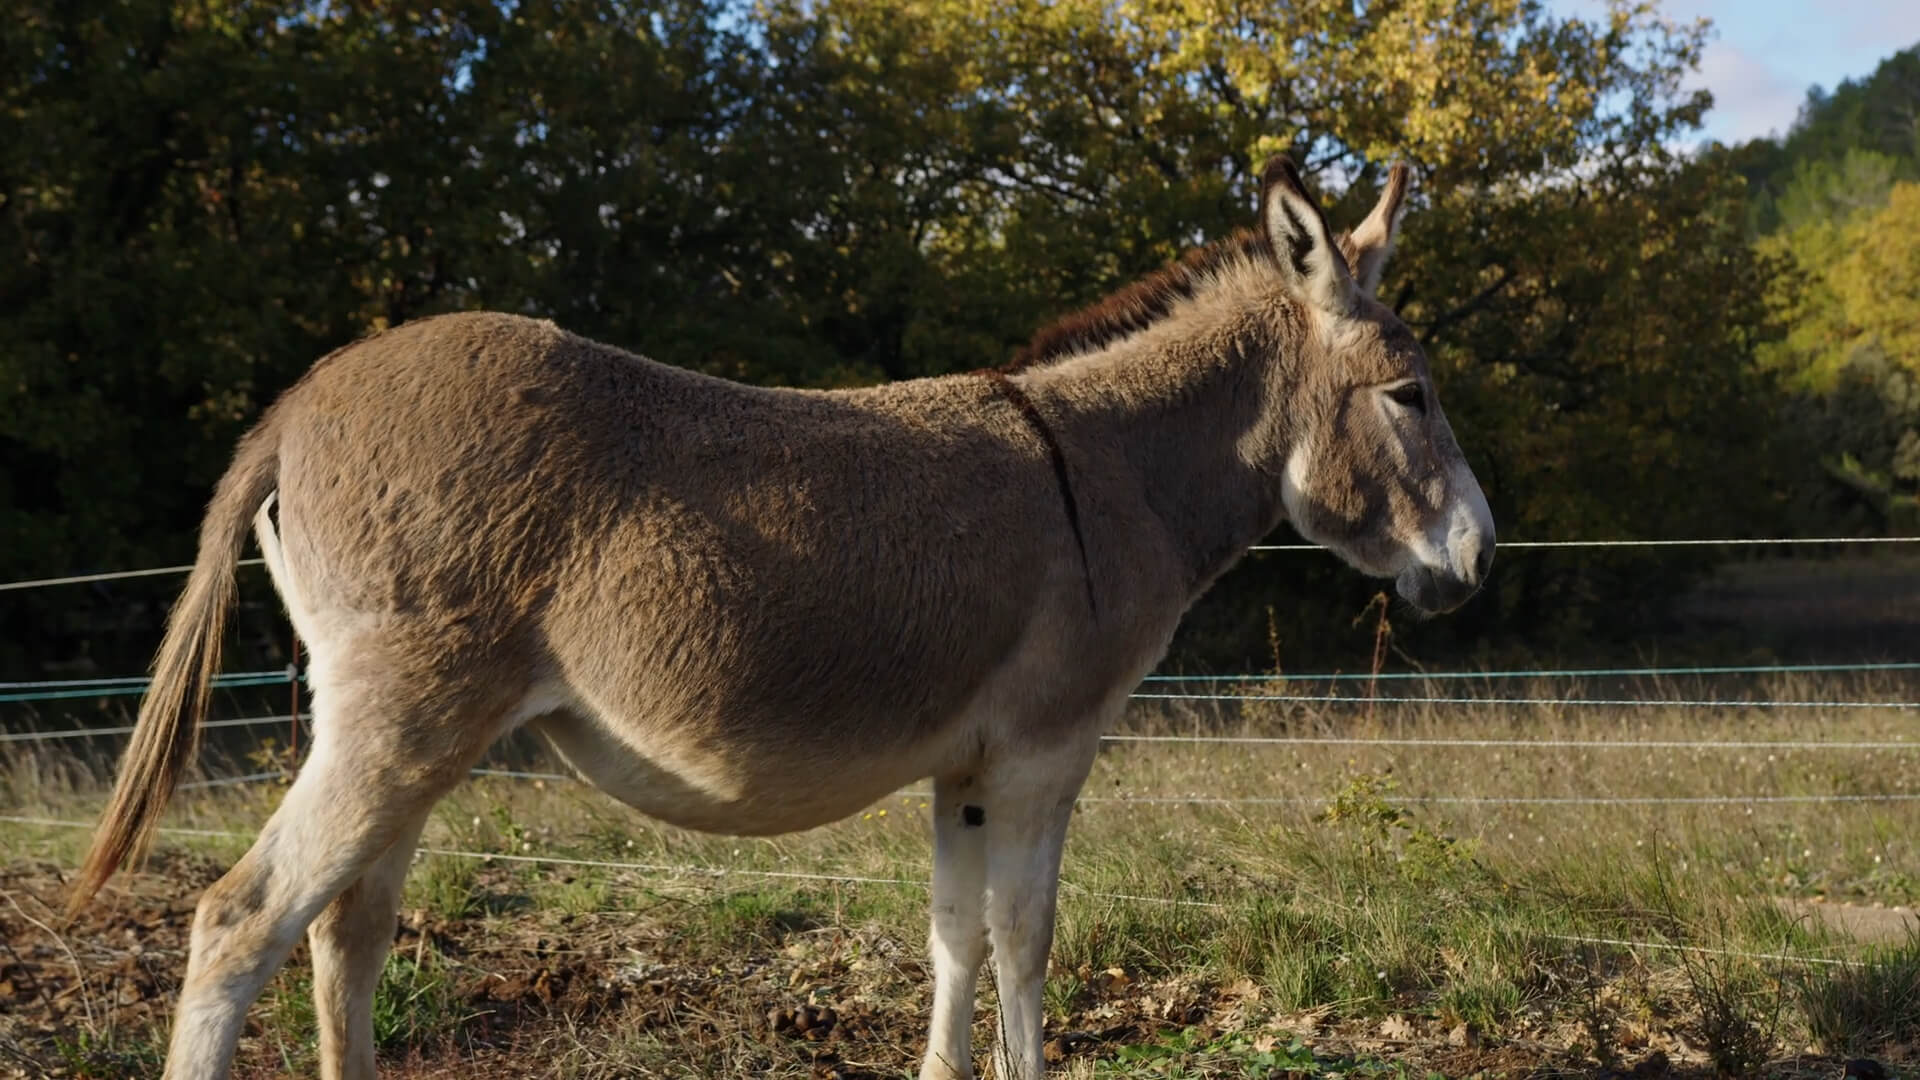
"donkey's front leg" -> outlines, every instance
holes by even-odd
[[[934,787],[934,855],[930,944],[934,973],[934,997],[928,1050],[920,1072],[920,1080],[973,1080],[970,1039],[979,969],[987,954],[985,913],[986,836],[984,811],[976,777],[937,778]]]
[[[1098,744],[1094,742],[1070,754],[1046,755],[1006,766],[988,781],[993,794],[984,810],[987,835],[987,917],[999,999],[999,1033],[994,1058],[997,1080],[1039,1080],[1043,1074],[1044,985],[1052,940],[1063,845],[1074,802]]]

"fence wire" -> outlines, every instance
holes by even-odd
[[[1392,801],[1411,805],[1563,807],[1590,806],[1737,806],[1920,802],[1920,793],[1885,792],[1781,795],[1630,796],[1605,795],[1577,796],[1523,796],[1395,795]],[[1080,795],[1075,805],[1210,806],[1327,806],[1331,800],[1328,796],[1220,796],[1190,793],[1159,795]],[[471,777],[578,783],[591,788],[590,782],[572,774],[481,767],[469,770]],[[286,772],[274,771],[221,780],[204,781],[183,787],[208,788],[286,779]],[[885,798],[932,799],[932,791],[905,788],[892,793]]]
[[[1542,541],[1503,541],[1497,546],[1503,550],[1522,550],[1755,546],[1882,545],[1891,544],[1920,543],[1920,536],[1893,537],[1739,538],[1578,540]],[[31,579],[0,583],[0,592],[186,573],[193,569],[191,564]],[[1329,550],[1320,545],[1307,543],[1252,545],[1247,551],[1257,553]],[[247,567],[264,565],[263,558],[237,560],[236,566]]]
[[[1102,741],[1118,743],[1617,750],[1622,749],[1784,751],[1900,751],[1920,748],[1920,742],[1892,741],[1431,738],[1112,734]],[[1761,709],[1920,709],[1920,702],[1856,700],[1834,701],[1719,698],[1568,698],[1458,695],[1372,695],[1140,692],[1132,697],[1146,701],[1249,702],[1333,705],[1385,704],[1462,706]],[[1418,672],[1337,672],[1288,675],[1151,675],[1146,682],[1162,684],[1270,684],[1277,681],[1337,683],[1359,681],[1658,678],[1920,670],[1920,663],[1766,665]],[[591,859],[542,853],[506,853],[423,847],[420,854],[462,859],[607,869],[713,882],[736,878],[927,888],[927,880],[850,874]],[[1394,796],[1401,803],[1462,806],[1735,806],[1916,802],[1920,793],[1889,792],[1838,794],[1665,796]],[[1920,544],[1920,536],[1862,537],[1521,541],[1500,544],[1505,550]],[[140,694],[150,682],[143,675],[83,679],[0,682],[0,702],[24,702]],[[1244,797],[1122,794],[1079,798],[1089,805],[1326,806],[1326,797]],[[1718,949],[1672,943],[1570,935],[1543,935],[1555,941],[1641,950],[1670,950],[1796,964],[1851,965],[1852,960]],[[2,582],[0,592],[188,573],[190,564]],[[1091,899],[1221,909],[1221,903],[1195,899],[1093,891],[1063,880],[1060,888]],[[21,743],[132,734],[134,725],[0,734],[0,743]],[[268,686],[298,678],[291,671],[238,672],[215,677],[216,688]],[[218,789],[287,778],[278,770],[188,782],[181,790]],[[572,774],[479,767],[474,776],[537,781],[579,781]],[[0,822],[43,827],[92,829],[93,822],[6,815]],[[209,721],[201,727],[214,729],[276,724],[295,719],[282,715]],[[250,833],[163,826],[160,833],[248,841]],[[1305,543],[1254,545],[1252,553],[1326,550]],[[264,564],[255,558],[238,561],[243,568]],[[907,791],[902,796],[928,798],[931,792]]]
[[[770,870],[746,867],[661,863],[587,858],[541,853],[508,853],[422,846],[416,854],[476,861],[600,869],[666,876],[686,882],[712,884],[740,878],[842,885],[869,885],[930,889],[930,871],[915,879],[828,872]],[[1765,961],[1770,963],[1834,966],[1858,966],[1858,960],[1780,953],[1763,953],[1674,943],[1566,934],[1543,934],[1544,939],[1577,944],[1650,951],[1673,951]],[[1218,901],[1093,890],[1062,878],[1059,889],[1090,899],[1224,911],[1229,905]],[[91,822],[23,816],[0,816],[0,822],[48,828],[94,828]],[[163,827],[156,831],[163,834],[250,841],[252,834],[221,830]]]
[[[1788,751],[1906,751],[1920,749],[1920,740],[1727,740],[1524,738],[1318,736],[1314,735],[1141,734],[1114,733],[1101,736],[1102,743],[1180,744],[1262,746],[1316,746],[1426,748],[1569,749],[1597,750]],[[0,743],[53,741],[132,734],[134,724],[41,731],[0,733]],[[202,729],[218,729],[281,724],[295,719],[285,714],[205,721]],[[542,779],[571,779],[564,774],[486,769],[475,774]],[[311,722],[311,713],[299,713],[298,721]]]
[[[1776,675],[1822,673],[1920,672],[1920,662],[1873,662],[1863,663],[1566,669],[1539,669],[1368,672],[1203,674],[1156,674],[1145,676],[1143,683],[1265,685],[1279,683],[1444,681],[1475,680],[1707,677],[1727,675]],[[138,693],[152,683],[149,676],[131,675],[67,680],[0,681],[0,701],[23,701]],[[216,676],[216,686],[270,685],[302,677],[286,669],[275,671],[229,672]]]

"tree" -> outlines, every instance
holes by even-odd
[[[1735,150],[1735,167],[1746,177],[1752,192],[1750,225],[1757,235],[1806,224],[1815,216],[1848,213],[1867,204],[1878,205],[1892,179],[1920,180],[1920,45],[1893,54],[1864,79],[1843,81],[1831,94],[1818,86],[1811,87],[1793,126],[1783,139],[1756,139]],[[1837,194],[1841,205],[1831,205]]]
[[[1537,0],[1245,3],[1234,0],[925,0],[910,7],[870,0],[774,0],[756,7],[688,0],[219,5],[208,0],[30,0],[0,31],[0,137],[25,150],[0,162],[0,213],[14,257],[0,261],[0,573],[15,575],[184,559],[200,504],[239,429],[320,354],[365,332],[438,311],[481,306],[528,312],[671,362],[753,381],[836,386],[1000,364],[1043,322],[1248,221],[1257,167],[1276,150],[1301,160],[1346,219],[1358,217],[1391,157],[1416,165],[1420,204],[1385,289],[1429,344],[1447,402],[1513,536],[1666,535],[1744,530],[1771,483],[1753,427],[1717,404],[1771,392],[1744,358],[1771,331],[1758,297],[1766,261],[1739,242],[1731,156],[1679,161],[1662,148],[1697,123],[1707,97],[1677,90],[1705,32],[1622,0],[1597,21],[1553,18]],[[1508,575],[1484,609],[1577,628],[1650,603],[1670,583],[1647,575],[1567,567]],[[1339,626],[1364,601],[1353,578],[1322,569],[1296,579],[1258,564],[1217,591],[1191,638],[1224,662],[1282,581],[1314,628]]]
[[[1866,516],[1863,527],[1891,530],[1920,524],[1920,326],[1920,183],[1894,183],[1882,206],[1813,220],[1763,240],[1761,246],[1788,261],[1793,271],[1777,280],[1770,294],[1781,318],[1792,328],[1784,340],[1761,354],[1803,394],[1793,415],[1811,443],[1823,471],[1801,493],[1811,513],[1848,520]]]

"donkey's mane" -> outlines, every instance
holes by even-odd
[[[1187,251],[1179,260],[1121,288],[1093,304],[1042,327],[1003,370],[1013,372],[1105,346],[1154,325],[1166,317],[1178,302],[1192,298],[1205,280],[1234,263],[1249,259],[1272,259],[1272,246],[1264,234],[1243,227],[1220,241]]]

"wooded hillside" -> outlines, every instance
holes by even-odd
[[[1683,153],[1709,98],[1677,90],[1704,32],[1622,2],[1605,21],[1560,20],[1531,0],[1222,5],[1184,0],[702,3],[697,0],[450,0],[446,3],[161,0],[22,0],[0,33],[0,529],[0,579],[186,561],[199,511],[239,432],[317,356],[368,331],[434,312],[480,307],[529,312],[672,363],[766,384],[847,385],[995,365],[1041,324],[1249,219],[1258,166],[1276,150],[1302,162],[1336,218],[1357,221],[1392,159],[1419,170],[1418,202],[1384,287],[1432,356],[1449,413],[1489,493],[1504,539],[1784,535],[1914,528],[1920,440],[1920,53],[1904,51],[1866,80],[1815,94],[1785,140]],[[1455,618],[1407,631],[1427,651],[1558,650],[1563,642],[1630,639],[1710,557],[1503,557],[1497,587]],[[1183,652],[1225,666],[1263,659],[1273,607],[1287,656],[1351,655],[1352,623],[1376,588],[1320,559],[1252,559],[1195,612]],[[75,602],[113,606],[123,593],[11,603],[4,667],[28,672],[79,647],[26,634]]]

